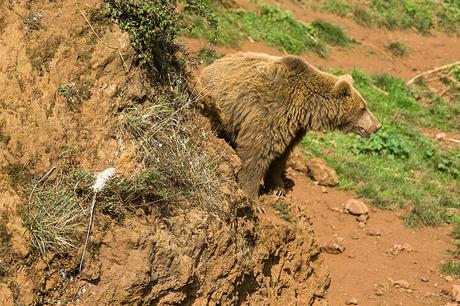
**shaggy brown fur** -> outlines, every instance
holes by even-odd
[[[200,80],[205,92],[210,95],[222,112],[221,125],[229,141],[235,144],[237,153],[242,160],[242,167],[238,174],[238,181],[242,189],[253,198],[258,195],[259,185],[263,178],[266,189],[284,193],[285,185],[283,178],[287,158],[294,147],[304,136],[307,131],[328,131],[336,129],[346,132],[355,132],[364,137],[378,130],[381,126],[377,119],[369,112],[365,101],[352,85],[352,78],[348,75],[339,77],[319,71],[299,57],[292,56],[278,57],[253,53],[239,53],[226,56],[203,70]]]

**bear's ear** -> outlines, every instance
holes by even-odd
[[[339,78],[346,81],[351,85],[353,85],[353,79],[351,75],[349,74],[345,74],[339,77]]]
[[[283,57],[275,62],[283,64],[293,71],[300,72],[313,72],[315,68],[306,62],[305,60],[300,57],[296,56],[290,56],[292,55]]]
[[[350,96],[351,94],[352,88],[350,84],[346,80],[340,79],[334,84],[333,91],[333,93],[338,95],[341,96]]]

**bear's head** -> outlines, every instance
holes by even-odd
[[[363,137],[368,138],[370,134],[378,131],[382,126],[378,119],[374,116],[368,108],[365,100],[353,86],[353,80],[351,75],[345,74],[347,75],[340,76],[333,87],[334,96],[338,97],[341,101],[343,108],[342,107],[343,112],[340,117],[338,129],[345,133],[353,132]]]

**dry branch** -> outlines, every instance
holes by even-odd
[[[417,75],[407,82],[406,85],[410,85],[415,81],[421,77],[443,70],[444,70],[457,65],[460,65],[460,61],[458,61],[453,63],[432,69],[421,73]]]

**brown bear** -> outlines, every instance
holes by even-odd
[[[237,176],[238,182],[243,190],[252,198],[257,197],[262,178],[266,189],[277,194],[283,194],[286,187],[284,177],[285,165],[290,153],[295,146],[305,135],[307,131],[329,131],[337,129],[346,133],[353,132],[366,137],[380,129],[381,125],[367,107],[366,102],[354,87],[352,77],[348,75],[338,77],[318,70],[303,59],[296,56],[278,57],[255,53],[237,53],[223,57],[204,69],[199,79],[205,95],[209,95],[219,110],[221,127],[227,139],[235,145],[236,151],[242,162],[241,168]]]

